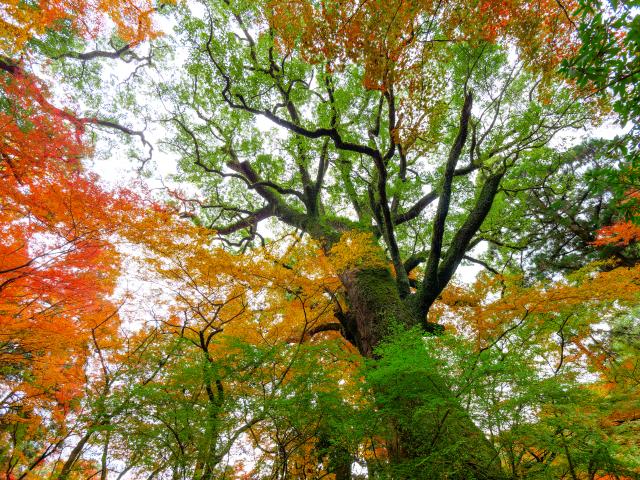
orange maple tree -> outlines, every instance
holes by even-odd
[[[626,246],[640,241],[640,227],[634,219],[627,220],[621,220],[598,230],[596,239],[592,244],[599,247],[609,245]],[[640,198],[640,191],[634,190],[627,192],[626,198],[623,203],[637,202]],[[637,217],[637,207],[633,204],[631,214],[633,217]]]
[[[92,336],[101,339],[115,336],[118,324],[116,308],[110,300],[118,273],[118,253],[108,237],[115,228],[113,212],[125,208],[131,200],[122,192],[114,195],[99,187],[96,177],[83,171],[80,158],[90,152],[81,141],[81,133],[61,112],[42,101],[45,97],[41,91],[31,89],[33,82],[27,79],[4,76],[0,79],[10,108],[0,113],[3,134],[0,146],[0,221],[3,237],[0,252],[0,380],[6,394],[2,399],[2,422],[9,428],[31,423],[31,434],[39,433],[37,425],[47,419],[61,425],[77,403],[86,375],[84,369]],[[24,461],[31,462],[16,440],[12,454],[13,462],[6,466],[9,473]]]
[[[36,2],[25,2],[18,0],[9,0],[4,2],[3,15],[0,19],[0,50],[9,55],[23,53],[26,45],[31,39],[43,34],[48,30],[69,29],[84,38],[94,37],[104,32],[111,21],[115,26],[118,36],[127,43],[133,46],[148,38],[158,35],[153,23],[153,14],[156,10],[156,3],[152,0],[40,0]]]
[[[78,118],[54,104],[43,82],[27,70],[28,41],[50,29],[68,29],[83,38],[94,37],[103,30],[107,18],[112,21],[122,39],[133,45],[156,34],[151,25],[152,2],[63,1],[30,3],[9,1],[5,6],[0,24],[0,48],[7,56],[0,56],[0,81],[2,105],[0,112],[0,226],[3,240],[0,246],[0,383],[3,393],[0,403],[0,442],[7,445],[0,456],[0,463],[8,478],[21,478],[40,466],[62,447],[67,431],[65,423],[78,406],[87,377],[86,364],[96,342],[118,344],[119,317],[112,298],[119,273],[119,254],[111,238],[122,222],[133,216],[135,197],[128,190],[108,191],[101,187],[96,176],[85,171],[81,160],[92,152],[83,139],[84,125],[92,120]]]

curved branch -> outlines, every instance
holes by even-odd
[[[417,252],[419,253],[412,254],[404,263],[405,270],[409,273],[422,263],[426,261],[428,256],[428,252]]]
[[[429,205],[438,198],[437,192],[432,191],[422,197],[411,207],[406,211],[394,217],[394,225],[399,225],[414,219]]]
[[[438,193],[435,191],[431,191],[422,197],[412,206],[405,212],[398,214],[394,217],[394,225],[399,225],[414,219],[428,206],[439,197]],[[480,165],[473,164],[472,164],[456,169],[453,174],[454,177],[468,174],[478,169]]]
[[[329,323],[317,326],[311,329],[307,333],[308,336],[311,337],[319,333],[324,332],[332,331],[343,332],[343,326],[338,322]]]
[[[463,255],[462,258],[472,263],[474,263],[483,267],[487,270],[495,275],[500,275],[500,272],[499,272],[488,264],[487,262],[477,259],[467,255]]]
[[[50,57],[54,60],[58,60],[64,58],[77,59],[75,60],[88,61],[99,58],[122,59],[125,53],[129,53],[133,56],[130,58],[135,58],[135,56],[131,51],[131,44],[127,44],[122,47],[113,51],[107,51],[97,50],[86,52],[74,52],[76,51],[66,52]]]
[[[0,55],[0,69],[12,75],[15,75],[24,72],[17,62],[10,58]]]
[[[249,227],[255,227],[261,221],[275,215],[273,207],[270,204],[241,219],[234,223],[221,228],[215,229],[219,235],[227,235]]]
[[[142,168],[152,158],[154,149],[153,145],[145,138],[144,130],[136,130],[122,125],[116,122],[108,120],[104,120],[93,117],[85,117],[77,119],[84,124],[91,124],[116,130],[130,136],[135,136],[139,138],[142,143],[148,150],[148,157],[142,160]]]

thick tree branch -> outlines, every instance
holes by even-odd
[[[414,219],[429,205],[439,197],[436,191],[432,191],[422,197],[411,207],[406,211],[394,217],[394,224],[399,225]]]
[[[233,223],[224,227],[217,228],[216,230],[219,235],[227,235],[249,227],[256,227],[259,222],[275,215],[273,206],[270,204]]]
[[[469,121],[471,116],[471,111],[473,100],[472,93],[467,93],[465,98],[460,118],[460,126],[454,142],[451,148],[445,170],[439,197],[438,205],[433,225],[433,230],[430,250],[424,277],[422,292],[428,292],[437,290],[440,283],[438,267],[440,262],[445,225],[451,201],[452,185],[456,165],[461,155],[467,139]]]
[[[468,255],[463,255],[463,257],[462,258],[472,263],[474,263],[481,266],[487,270],[495,275],[500,275],[500,272],[499,272],[492,267],[486,262],[475,258]]]
[[[17,62],[8,57],[0,55],[0,69],[10,74],[11,75],[15,75],[19,73],[22,73],[22,69]]]
[[[250,189],[256,190],[259,194],[270,202],[275,203],[278,199],[271,190],[275,190],[278,194],[285,195],[293,195],[299,198],[304,204],[304,195],[294,189],[283,187],[273,182],[260,179],[257,173],[247,161],[239,161],[232,152],[234,160],[227,163],[228,167],[241,175]]]
[[[319,226],[317,225],[313,226],[309,216],[296,210],[283,202],[278,193],[273,191],[272,185],[266,185],[248,162],[242,162],[235,161],[227,163],[229,167],[244,177],[255,189],[258,194],[264,198],[273,209],[274,214],[280,219],[286,223],[309,233],[313,235]]]
[[[412,254],[404,263],[405,270],[409,273],[419,265],[427,260],[428,254],[427,252],[420,252]]]
[[[328,323],[317,326],[311,329],[306,333],[310,337],[322,332],[334,331],[341,332],[343,331],[343,327],[341,323],[337,322],[331,322],[333,323]]]
[[[76,52],[74,51],[61,53],[61,54],[50,57],[55,60],[66,58],[75,59],[83,61],[90,61],[98,58],[121,59],[126,54],[130,54],[132,59],[137,57],[131,52],[131,45],[127,44],[120,48],[116,49],[113,51],[107,51],[97,50],[86,52]]]
[[[384,161],[387,162],[392,158],[395,153],[396,145],[395,139],[396,135],[396,111],[395,98],[392,87],[384,93],[384,97],[387,101],[388,109],[388,121],[389,147],[383,158]]]
[[[478,196],[474,207],[463,224],[453,237],[452,241],[437,270],[436,283],[424,281],[419,293],[419,305],[420,313],[426,315],[429,309],[433,303],[452,277],[460,262],[465,255],[471,241],[489,212],[505,171],[501,171],[487,178]]]
[[[449,281],[456,268],[466,251],[473,237],[480,227],[490,210],[505,172],[501,171],[490,176],[485,182],[476,201],[475,205],[462,226],[455,235],[447,252],[443,259],[439,272],[444,284],[442,287]]]

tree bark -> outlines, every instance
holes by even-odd
[[[447,385],[446,374],[437,371],[424,373],[409,370],[398,374],[411,376],[401,379],[404,385],[411,385],[413,392],[392,391],[393,387],[373,394],[393,399],[395,411],[402,412],[390,420],[386,441],[392,478],[396,479],[420,478],[456,480],[484,479],[496,480],[505,478],[500,463],[497,451],[459,403]],[[342,321],[345,332],[350,333],[351,339],[364,357],[375,358],[375,347],[397,329],[405,329],[424,324],[412,306],[415,302],[401,299],[394,279],[387,269],[358,269],[345,272],[341,276],[350,310]]]
[[[58,480],[66,480],[70,475],[71,470],[76,462],[79,458],[86,444],[95,431],[89,430],[82,436],[76,445],[70,453],[62,468],[58,477]]]

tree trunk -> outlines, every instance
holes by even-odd
[[[89,429],[80,439],[76,445],[70,453],[62,468],[58,477],[58,480],[66,480],[70,475],[72,469],[76,462],[79,458],[86,444],[95,431]]]
[[[386,389],[373,393],[394,403],[394,412],[400,412],[391,418],[386,440],[392,479],[410,478],[460,480],[480,479],[495,480],[504,478],[497,452],[482,432],[474,423],[447,386],[446,375],[441,372],[418,373],[410,370],[397,373],[406,377],[397,379],[404,385],[410,385],[411,391],[394,392],[392,384]],[[340,276],[345,289],[350,311],[342,321],[346,334],[365,357],[374,358],[374,348],[396,328],[410,328],[423,323],[410,307],[411,299],[405,300],[400,298],[394,279],[386,269],[369,270],[359,269],[345,272]]]

